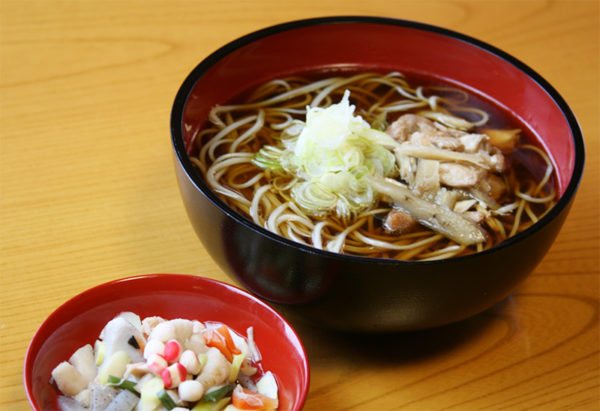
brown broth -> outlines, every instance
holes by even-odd
[[[438,89],[443,88],[459,90],[467,95],[467,99],[460,105],[482,110],[489,114],[489,119],[484,128],[509,129],[520,129],[520,145],[532,145],[541,150],[539,143],[528,127],[512,114],[482,96],[474,94],[453,84],[447,83],[436,78],[413,74],[407,74],[406,79],[413,89],[418,85],[423,87],[425,95],[437,94],[445,95]],[[520,182],[532,182],[523,184],[534,184],[542,179],[546,170],[546,165],[543,159],[535,152],[518,148],[512,152],[504,154],[510,170],[508,179]],[[349,76],[359,72],[345,70],[342,72],[336,71],[301,73],[301,77],[314,81],[327,77],[340,75]],[[369,223],[372,229],[366,229],[367,232],[382,236],[386,235],[382,227],[382,216],[377,216]],[[542,191],[546,193],[558,192],[556,175],[553,173]],[[489,239],[484,247],[488,248],[500,242],[501,238],[492,230],[488,229]],[[241,95],[231,100],[228,104],[241,104],[246,103],[253,90],[249,90]],[[372,253],[370,257],[397,258],[403,254],[390,251]],[[514,214],[504,217],[499,217],[504,226],[504,230],[509,231],[515,219]],[[547,211],[547,206],[542,204],[531,204],[531,211],[538,216]],[[350,101],[357,106],[355,113],[359,115],[365,114],[363,105],[360,101],[353,99],[351,92]],[[455,111],[448,109],[456,115],[471,121],[475,120],[470,112]],[[443,248],[453,243],[449,240],[441,240],[428,250]],[[263,136],[261,144],[273,144],[273,140],[267,134]],[[392,123],[397,117],[410,111],[395,114],[386,119],[388,124]],[[243,173],[238,174],[235,179],[242,182],[251,171],[247,174]],[[469,247],[461,254],[468,254],[476,251],[475,247]],[[249,198],[252,194],[250,189],[242,190],[243,194]],[[520,231],[533,223],[527,220],[519,230]],[[414,231],[424,230],[421,226]],[[254,148],[258,149],[258,145],[254,143]],[[469,132],[477,132],[480,130],[476,129]],[[377,88],[373,92],[377,95]],[[298,117],[301,121],[305,119]]]

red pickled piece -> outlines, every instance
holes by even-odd
[[[166,360],[170,362],[174,362],[178,360],[180,356],[181,352],[181,347],[180,343],[176,340],[173,339],[168,341],[165,345],[164,355],[163,355]]]
[[[182,382],[186,380],[187,374],[187,370],[181,363],[175,363],[170,366],[161,372],[161,377],[163,381],[165,388],[174,388],[178,386]]]

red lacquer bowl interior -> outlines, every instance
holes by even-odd
[[[57,392],[49,382],[51,370],[60,362],[66,360],[78,348],[87,343],[93,344],[106,323],[122,311],[132,311],[143,317],[157,315],[167,319],[182,318],[223,322],[245,336],[248,326],[254,327],[255,340],[263,358],[262,363],[264,369],[272,371],[276,376],[280,390],[280,410],[300,410],[306,398],[309,385],[309,369],[305,350],[297,334],[282,316],[263,302],[237,287],[203,277],[172,274],[158,274],[132,277],[99,285],[80,294],[63,304],[46,319],[35,334],[27,350],[24,365],[24,384],[29,401],[33,409],[46,411],[56,409]]]
[[[456,85],[483,97],[508,111],[536,136],[540,146],[549,153],[557,172],[559,193],[564,194],[574,174],[577,149],[572,129],[577,127],[575,120],[566,118],[565,111],[569,111],[542,78],[520,62],[493,47],[458,33],[423,24],[391,19],[360,17],[333,17],[294,22],[265,29],[243,37],[225,46],[203,61],[190,75],[181,89],[191,89],[186,101],[175,101],[176,110],[183,104],[183,139],[188,142],[199,128],[203,127],[209,111],[214,105],[226,103],[239,94],[268,80],[288,75],[321,70],[351,68],[384,72],[397,71],[434,77]]]

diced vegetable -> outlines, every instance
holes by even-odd
[[[232,398],[232,404],[236,407],[243,410],[275,410],[278,405],[278,400],[266,396],[258,393],[255,393],[238,385],[233,391]]]
[[[104,410],[118,394],[117,390],[111,387],[95,384],[90,387],[91,395],[91,401],[90,408],[93,410]]]
[[[260,353],[257,347],[254,337],[254,328],[252,327],[248,327],[247,332],[247,337],[248,341],[247,342],[249,350],[251,355],[251,359],[256,362],[260,361],[262,358]]]
[[[242,352],[240,353],[246,354],[246,356],[248,356],[249,350],[249,346],[247,340],[247,338],[235,332],[230,332],[233,341],[235,346]]]
[[[204,396],[201,401],[206,402],[215,402],[228,395],[233,391],[235,387],[235,383],[230,383],[216,389],[209,390]]]
[[[94,347],[95,361],[96,366],[97,366],[101,365],[104,360],[105,356],[105,346],[104,342],[100,340],[96,340]]]
[[[191,411],[220,411],[224,409],[229,403],[231,399],[230,397],[224,397],[219,400],[215,401],[200,401],[193,407]]]
[[[233,382],[236,380],[243,362],[246,356],[245,354],[241,353],[242,354],[238,354],[234,355],[231,366],[231,369],[229,378],[229,382]]]
[[[99,377],[100,384],[107,385],[109,375],[112,375],[116,377],[122,378],[125,372],[127,364],[130,363],[130,358],[128,354],[124,351],[116,351],[113,355],[109,357],[103,365],[100,370]]]
[[[171,410],[177,406],[169,394],[165,389],[163,389],[156,394],[158,398],[162,404],[167,410]]]
[[[94,353],[91,344],[86,344],[80,348],[69,358],[69,362],[77,369],[88,382],[92,381],[96,377],[97,369],[95,363]]]
[[[141,396],[141,393],[142,387],[148,382],[156,377],[153,373],[148,373],[144,375],[138,380],[137,381],[135,387],[136,391],[140,393]]]
[[[259,393],[268,397],[276,399],[278,398],[278,386],[274,376],[270,371],[267,371],[256,384],[257,389]]]
[[[205,353],[201,353],[197,355],[198,359],[200,363],[202,369],[205,365],[206,365],[208,357],[209,356]]]
[[[79,393],[74,397],[78,402],[84,406],[84,407],[89,408],[91,404],[91,391],[88,387]]]
[[[54,368],[51,375],[57,386],[63,394],[70,396],[76,395],[88,386],[88,382],[74,366],[66,361],[64,361]]]
[[[140,331],[126,319],[122,317],[116,317],[109,321],[101,332],[100,337],[105,345],[106,354],[105,355],[106,359],[110,358],[113,354],[119,351],[123,351],[127,353],[132,362],[140,362],[144,361],[142,353],[145,339]],[[134,347],[128,343],[133,335],[137,341],[140,349]]]
[[[220,350],[222,354],[226,357],[230,363],[233,359],[233,355],[237,354],[241,354],[241,351],[236,347],[230,334],[227,326],[223,325],[221,326],[207,329],[204,335],[205,340],[207,346],[216,348]]]
[[[118,395],[114,398],[106,409],[106,411],[127,411],[131,410],[135,407],[138,402],[138,396],[131,392],[127,390],[121,390]]]
[[[164,389],[164,385],[162,379],[158,377],[154,377],[148,381],[142,386],[141,391],[141,402],[144,409],[153,409],[161,404],[157,394]]]
[[[123,378],[119,378],[109,374],[108,379],[108,385],[113,387],[122,389],[127,390],[134,394],[139,398],[140,394],[135,387],[136,387],[136,382],[127,380]]]
[[[62,395],[57,398],[58,406],[61,411],[88,411],[88,408],[83,407],[78,401],[71,397]]]
[[[121,312],[118,316],[126,320],[134,326],[139,330],[141,331],[142,329],[141,318],[136,314],[132,312]]]

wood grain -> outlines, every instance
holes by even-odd
[[[312,0],[288,2],[268,0],[211,1],[173,1],[161,0],[114,2],[4,0],[0,2],[0,366],[0,409],[28,410],[22,383],[22,362],[27,345],[40,323],[64,301],[95,284],[130,275],[160,272],[191,273],[231,282],[210,258],[193,233],[180,200],[173,171],[168,128],[171,102],[182,80],[200,60],[225,43],[264,26],[305,17],[346,14],[388,16],[424,22],[460,31],[499,47],[528,64],[556,87],[574,111],[584,131],[587,155],[586,172],[570,214],[554,246],[530,278],[510,298],[485,313],[455,325],[417,333],[380,336],[362,336],[333,333],[292,320],[308,350],[311,366],[311,388],[305,410],[495,410],[600,409],[599,256],[599,54],[599,3],[595,1],[400,1]]]

